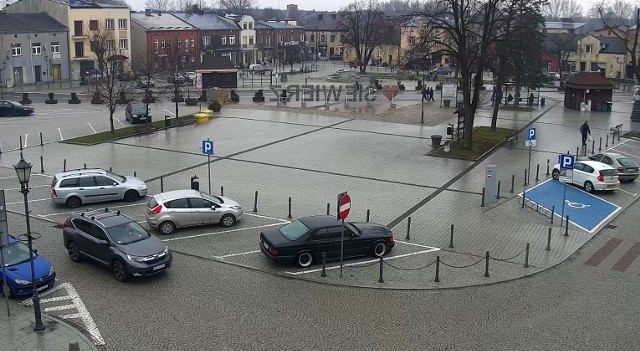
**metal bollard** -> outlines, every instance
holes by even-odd
[[[539,205],[540,204],[536,203],[536,210],[535,210],[537,214],[539,211]]]
[[[580,147],[577,147],[576,150],[576,156],[579,156],[580,154],[579,149],[580,151]]]
[[[450,231],[450,237],[449,248],[454,248],[453,240],[454,236],[454,224],[451,224]]]
[[[514,193],[514,187],[515,179],[515,175],[512,175],[511,182],[511,186],[510,193]]]
[[[255,191],[254,204],[253,212],[257,212],[258,196],[258,191]]]
[[[326,214],[329,215],[330,213],[330,203],[327,203],[327,209]]]
[[[84,169],[88,168],[87,167],[86,163],[84,163]]]
[[[566,216],[565,227],[565,232],[563,236],[569,236],[568,232],[569,220],[569,215]]]
[[[408,217],[407,224],[407,230],[405,240],[410,240],[410,231],[411,221],[411,217]]]
[[[530,244],[528,243],[526,244],[525,253],[525,259],[524,268],[529,268],[529,258]]]
[[[594,154],[595,152],[594,153],[595,149],[595,140],[592,140],[592,147],[591,154]]]
[[[524,172],[524,181],[523,186],[526,186],[527,184],[527,169],[525,169]]]
[[[22,143],[22,136],[19,137],[19,141],[20,145],[19,143],[19,148],[22,152],[23,148]]]
[[[63,172],[66,172],[66,159],[64,159],[63,162]]]
[[[327,276],[325,268],[326,266],[326,253],[324,252],[322,252],[322,266],[321,277],[325,277]]]
[[[366,222],[369,222],[370,220],[370,209],[367,209],[366,214]]]
[[[160,177],[160,188],[161,192],[164,192],[163,181],[163,177]]]
[[[43,146],[43,137],[42,132],[38,133],[40,134],[40,146]]]
[[[489,251],[486,252],[485,267],[485,272],[484,277],[489,277],[489,260],[490,256],[489,255]]]
[[[526,194],[526,190],[523,190],[523,197],[522,204],[521,208],[524,208],[525,206]]]
[[[539,174],[540,166],[541,165],[537,164],[536,169],[536,175],[535,180],[536,182],[539,181]]]
[[[612,135],[611,140],[611,145],[614,146],[615,140],[615,132],[612,132],[611,135]]]
[[[609,134],[606,135],[605,148],[609,147],[608,146]]]
[[[74,340],[75,341],[70,341],[68,347],[68,351],[80,351],[79,343],[78,342]]]
[[[551,217],[551,224],[553,224],[555,212],[555,206],[552,206]]]
[[[485,207],[485,189],[483,186],[482,190],[481,205],[481,207]]]
[[[383,274],[383,257],[380,257],[379,278],[378,282],[380,283],[384,283]]]
[[[224,188],[222,185],[220,188],[220,196],[224,196]]]
[[[500,199],[500,193],[501,181],[498,181],[497,188],[496,199]]]
[[[109,172],[112,172],[112,167],[110,167],[109,170]]]
[[[550,174],[549,170],[550,168],[550,161],[551,160],[547,159],[546,172],[546,176],[549,176]]]
[[[292,203],[291,197],[289,197],[288,200],[288,216],[287,218],[291,219],[292,217],[291,211]]]
[[[43,158],[42,154],[40,157],[41,172],[39,173],[44,173]]]
[[[551,240],[551,235],[552,229],[550,226],[548,229],[548,237],[546,250],[549,251],[551,250],[551,244],[550,246]]]
[[[599,153],[602,149],[602,137],[600,137],[599,140]]]
[[[134,173],[134,177],[137,177],[137,174],[135,170]]]
[[[439,274],[440,266],[440,258],[441,257],[437,256],[436,263],[436,269],[434,282],[440,282]]]

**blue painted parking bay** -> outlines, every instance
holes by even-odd
[[[566,185],[566,197],[565,194],[565,184],[556,180],[550,179],[526,191],[526,199],[550,211],[555,207],[555,216],[562,216],[562,208],[563,196],[565,196],[564,217],[569,216],[569,221],[575,225],[591,233],[595,232],[601,225],[607,221],[617,212],[622,208],[597,196],[586,192],[571,185]]]

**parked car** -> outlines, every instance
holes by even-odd
[[[195,82],[197,76],[196,72],[186,72],[184,76],[187,82],[191,83]]]
[[[452,71],[452,69],[448,67],[438,67],[431,71],[431,73],[439,76],[442,75],[451,75]]]
[[[148,202],[146,216],[147,223],[153,228],[157,229],[163,234],[171,234],[177,228],[192,226],[217,224],[218,223],[224,227],[229,227],[234,225],[237,221],[241,220],[243,213],[242,207],[235,201],[227,197],[211,195],[194,190],[188,189],[186,190],[178,190],[166,192],[154,195],[152,199]]]
[[[167,82],[173,84],[178,84],[176,85],[184,84],[186,80],[184,76],[180,74],[176,74],[178,75],[169,75],[167,78]]]
[[[64,223],[63,232],[64,245],[68,252],[70,259],[75,262],[80,262],[84,259],[89,259],[103,266],[110,268],[115,278],[122,283],[131,277],[148,276],[170,269],[172,261],[172,255],[166,244],[148,232],[134,220],[118,211],[111,211],[107,209],[100,209],[89,212],[71,215]]]
[[[603,163],[589,160],[590,161],[578,161],[574,162],[574,170],[561,170],[559,164],[555,164],[552,174],[553,179],[559,180],[561,175],[569,178],[569,182],[582,187],[588,192],[590,193],[597,190],[605,190],[612,191],[618,189],[620,184],[616,169]]]
[[[343,57],[343,56],[339,54],[335,54],[330,56],[329,60],[342,61]]]
[[[328,260],[340,257],[340,251],[342,232],[341,221],[336,220],[336,216],[322,215],[318,216],[304,217],[287,224],[280,228],[263,230],[260,236],[260,249],[265,256],[274,261],[294,263],[301,267],[308,267],[314,262],[320,261],[324,251]],[[390,229],[381,225],[373,223],[364,223],[344,222],[344,257],[351,257],[364,256],[369,254],[375,257],[381,257],[391,250],[395,243],[393,235]]]
[[[618,176],[619,182],[632,182],[638,178],[638,164],[634,161],[623,155],[617,153],[609,152],[601,153],[589,157],[589,159],[600,162],[604,163],[616,169]]]
[[[2,247],[2,251],[4,262],[0,262],[0,268],[4,263],[4,269],[0,269],[0,286],[3,293],[6,297],[11,298],[25,296],[31,296],[33,292],[29,247],[12,236],[8,235],[8,245]],[[37,253],[34,248],[33,256],[33,260],[36,283],[36,288],[40,291],[48,288],[52,288],[55,284],[56,273],[51,263]],[[6,275],[6,285],[4,285],[3,271]]]
[[[17,116],[26,116],[30,115],[34,113],[34,108],[32,107],[26,106],[16,101],[10,100],[0,100],[0,117]]]
[[[133,202],[147,195],[147,186],[141,179],[130,176],[122,176],[112,172],[97,168],[71,170],[55,174],[51,186],[51,196],[54,204],[65,204],[71,208],[76,208],[83,204],[116,200],[124,200],[129,202]]]
[[[125,119],[133,124],[136,123],[152,123],[152,117],[145,104],[137,103],[130,103],[126,105],[125,114]]]
[[[154,79],[147,76],[139,76],[136,83],[137,88],[143,89],[155,87],[155,81]]]

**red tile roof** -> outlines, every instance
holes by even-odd
[[[598,72],[581,72],[573,77],[569,78],[566,82],[565,86],[570,88],[579,89],[600,89],[611,90],[615,87],[609,80],[602,76],[602,74]]]

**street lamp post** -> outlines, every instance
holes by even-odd
[[[35,318],[34,331],[41,331],[45,329],[42,321],[40,305],[40,300],[36,284],[35,277],[34,260],[32,243],[33,239],[30,228],[30,220],[28,202],[27,196],[29,192],[29,181],[31,173],[32,164],[26,162],[21,154],[21,159],[14,167],[21,185],[21,190],[19,191],[23,194],[24,198],[25,213],[28,244],[30,259],[32,291],[32,299],[33,301]]]
[[[49,75],[49,66],[48,55],[45,55],[45,61],[46,73],[47,85],[47,89],[49,89],[50,82]]]
[[[0,99],[4,100],[3,90],[5,83],[6,85],[5,73],[7,62],[5,61],[3,61],[0,67]]]

